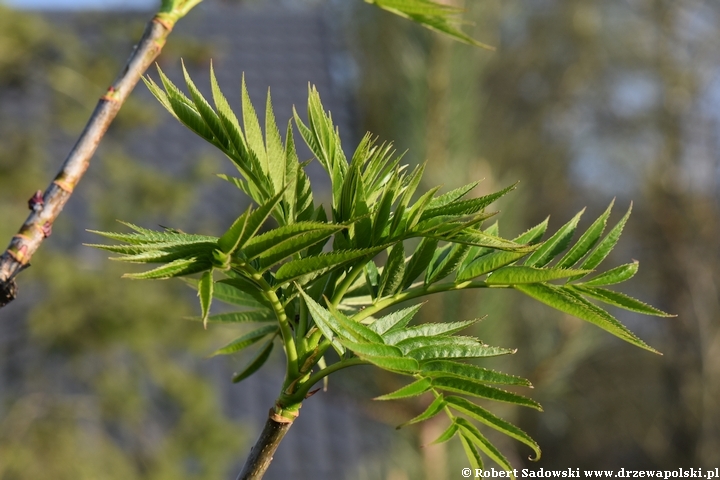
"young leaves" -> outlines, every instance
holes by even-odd
[[[281,336],[288,361],[288,372],[280,401],[302,402],[314,382],[347,365],[368,364],[412,378],[411,383],[378,399],[389,400],[433,394],[433,400],[425,411],[405,424],[422,422],[445,410],[451,422],[437,443],[458,435],[472,467],[483,468],[483,454],[505,469],[511,469],[507,460],[483,435],[473,421],[496,430],[529,446],[539,458],[539,447],[526,433],[461,395],[541,409],[535,401],[497,386],[531,386],[527,380],[462,361],[512,353],[510,349],[486,345],[476,338],[457,334],[478,320],[434,322],[408,326],[421,305],[414,305],[380,316],[385,308],[431,293],[469,288],[514,288],[558,310],[582,318],[639,347],[654,351],[611,315],[588,299],[649,315],[669,315],[627,295],[603,287],[629,280],[639,269],[636,261],[598,273],[583,283],[575,282],[596,270],[617,243],[631,210],[603,237],[613,203],[572,243],[582,211],[541,244],[548,219],[511,240],[500,237],[498,225],[484,226],[489,205],[513,189],[515,185],[478,198],[465,198],[478,183],[472,183],[436,197],[439,187],[418,192],[425,166],[407,170],[389,144],[378,145],[369,133],[362,139],[348,165],[331,113],[325,111],[316,88],[310,86],[306,124],[294,112],[294,125],[330,178],[332,203],[329,209],[314,204],[311,183],[296,153],[291,122],[283,143],[268,92],[263,126],[260,122],[243,79],[241,90],[241,123],[228,104],[211,69],[212,106],[182,68],[189,95],[185,95],[160,71],[160,86],[147,78],[148,88],[177,119],[228,156],[241,173],[238,178],[222,175],[252,199],[258,208],[249,208],[219,237],[186,234],[175,230],[154,231],[128,224],[134,233],[98,233],[123,244],[94,246],[116,253],[121,261],[164,264],[153,270],[126,275],[132,278],[165,278],[200,273],[199,279],[187,281],[199,291],[202,322],[242,323],[261,322],[260,326],[218,350],[215,355],[233,353],[265,340],[248,363],[232,377],[237,383],[257,371],[269,359],[276,337]],[[467,42],[476,43],[451,24],[460,10],[431,0],[367,0],[376,5]],[[241,311],[209,315],[212,299],[242,307]],[[340,356],[339,364],[325,366],[325,352],[332,345]],[[259,234],[271,215],[279,226]],[[214,282],[213,270],[221,270],[226,277]],[[377,254],[389,251],[384,266]]]
[[[560,287],[543,283],[516,285],[515,288],[537,300],[565,313],[567,313],[594,324],[614,335],[639,347],[655,353],[659,353],[641,340],[611,315],[602,309],[592,304],[583,298],[570,287]]]
[[[260,340],[268,335],[272,334],[274,335],[278,333],[279,329],[278,325],[268,325],[252,331],[240,337],[223,347],[215,351],[211,356],[232,354],[244,349]]]

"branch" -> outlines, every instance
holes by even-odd
[[[0,257],[0,308],[16,298],[17,289],[14,277],[22,270],[28,266],[31,258],[45,238],[51,234],[52,226],[88,167],[91,159],[106,131],[142,75],[160,53],[175,23],[202,0],[163,0],[161,9],[147,25],[142,37],[118,77],[99,100],[97,105],[78,140],[64,162],[60,171],[44,193],[39,191],[30,199],[29,206],[32,212],[11,241],[7,249]]]
[[[271,408],[270,413],[262,432],[252,449],[241,472],[236,480],[260,480],[266,472],[281,441],[293,423],[286,418],[276,415]]]

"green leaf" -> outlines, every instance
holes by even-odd
[[[267,219],[283,197],[285,189],[282,189],[265,203],[252,212],[250,212],[247,218],[246,224],[240,235],[235,242],[235,246],[231,251],[226,253],[234,252],[235,250],[244,248],[245,244],[254,236]]]
[[[214,135],[196,108],[193,102],[182,93],[167,77],[158,67],[158,73],[167,94],[167,99],[173,114],[178,120],[191,130],[209,142],[214,144]]]
[[[266,325],[268,326],[261,327],[246,334],[214,352],[211,356],[231,354],[239,351],[257,342],[266,336],[271,334],[275,334],[279,331],[279,327],[276,325]]]
[[[544,221],[537,225],[529,229],[522,234],[512,240],[519,244],[534,244],[541,239],[548,227],[549,217],[547,217]]]
[[[212,301],[214,281],[213,280],[213,271],[211,270],[204,272],[198,284],[198,296],[200,300],[203,324],[206,329],[210,307]]]
[[[418,396],[429,391],[432,387],[431,381],[423,378],[416,381],[391,393],[376,397],[375,400],[393,400]]]
[[[585,295],[601,301],[608,304],[613,305],[631,311],[647,315],[651,315],[663,317],[673,317],[674,315],[669,314],[653,307],[641,301],[622,293],[598,287],[589,286],[585,285],[577,285],[568,287]]]
[[[405,187],[392,218],[392,222],[389,231],[391,236],[404,233],[405,232],[399,232],[406,208],[419,185],[421,179],[424,173],[427,164],[423,164],[416,167],[408,176],[405,181]]]
[[[260,266],[259,270],[263,271],[283,261],[299,254],[305,250],[317,245],[322,245],[334,234],[343,229],[345,227],[332,225],[317,230],[304,232],[282,241],[278,242],[262,251],[258,258],[260,262]],[[299,225],[304,222],[300,222],[292,225]]]
[[[437,396],[431,404],[427,408],[424,412],[417,416],[407,421],[402,424],[397,426],[396,428],[399,429],[405,426],[421,422],[429,419],[433,417],[439,413],[445,408],[446,404],[444,400],[443,396]]]
[[[415,227],[436,192],[442,187],[437,186],[424,193],[407,213],[406,230],[409,230]]]
[[[408,288],[423,272],[431,262],[438,246],[438,240],[433,238],[423,237],[405,268],[405,271],[401,285],[403,289]]]
[[[446,193],[442,195],[432,199],[428,207],[430,209],[434,208],[438,208],[453,202],[463,197],[477,186],[479,183],[477,181],[469,184]]]
[[[155,97],[163,106],[167,111],[177,118],[173,110],[167,94],[154,82],[150,76],[143,76],[141,78],[150,91]]]
[[[643,342],[615,318],[604,310],[590,303],[568,288],[539,283],[537,284],[516,285],[514,288],[556,309],[592,323],[614,335],[635,345],[658,354],[658,352]]]
[[[586,282],[581,283],[584,286],[599,286],[610,285],[620,283],[630,279],[637,273],[639,266],[639,262],[635,261],[633,263],[622,265],[614,268],[597,276]]]
[[[285,169],[286,163],[285,150],[274,115],[271,98],[270,89],[268,88],[266,100],[265,121],[265,149],[267,153],[269,166],[269,176],[274,186],[274,191],[278,192],[287,184],[285,176]]]
[[[473,443],[472,439],[463,433],[462,432],[459,436],[463,449],[470,464],[473,470],[484,470],[484,464],[481,456],[475,447]],[[458,429],[457,424],[454,424]]]
[[[305,301],[309,311],[316,325],[322,334],[330,341],[340,356],[345,352],[345,348],[336,338],[332,327],[336,322],[330,312],[319,304],[302,290],[302,289],[298,284],[297,288]]]
[[[449,375],[485,383],[526,386],[531,387],[531,383],[527,380],[523,378],[491,370],[479,367],[474,365],[446,360],[433,360],[435,361],[424,362],[422,366],[422,371],[423,375],[432,377]]]
[[[264,256],[272,249],[279,251],[289,249],[294,250],[291,246],[301,238],[304,234],[311,233],[325,233],[328,237],[345,227],[341,225],[336,225],[319,222],[305,221],[282,226],[256,236],[249,240],[243,249],[243,252],[248,260],[252,260],[260,256]]]
[[[372,233],[372,244],[377,243],[382,237],[384,231],[389,221],[392,205],[397,195],[399,187],[399,175],[397,171],[395,171],[390,181],[386,184],[381,198],[377,205],[373,220]]]
[[[430,444],[438,444],[443,443],[451,439],[455,435],[459,428],[455,422],[453,421],[447,429],[435,440]]]
[[[526,397],[497,388],[472,381],[462,378],[450,376],[446,377],[437,377],[432,379],[432,387],[437,389],[475,396],[491,400],[509,403],[532,408],[542,411],[542,407],[536,402]]]
[[[520,245],[514,242],[476,230],[472,231],[463,232],[446,239],[453,242],[495,249],[500,250],[522,252],[527,253],[536,249],[532,246]],[[429,236],[440,237],[434,234]]]
[[[463,432],[462,436],[468,439],[481,450],[491,459],[501,467],[505,471],[510,473],[510,478],[515,479],[512,466],[500,451],[489,441],[484,437],[476,427],[464,418],[458,418],[457,421],[461,431]]]
[[[369,326],[369,328],[377,333],[382,335],[390,331],[403,329],[412,319],[422,306],[423,302],[391,313],[378,319]]]
[[[387,344],[394,345],[403,340],[409,338],[421,336],[425,337],[436,336],[447,336],[464,329],[478,322],[480,318],[471,320],[458,322],[436,323],[429,323],[413,327],[393,330],[384,334],[382,338]]]
[[[270,308],[270,303],[263,295],[259,287],[250,280],[244,277],[237,276],[237,277],[219,280],[215,285],[214,290],[214,296],[216,299],[229,304],[254,308],[261,307]]]
[[[241,311],[217,314],[208,316],[206,321],[209,323],[235,323],[258,322],[274,322],[276,319],[272,311],[268,309],[262,309],[260,310],[253,310]],[[190,320],[203,321],[202,317],[189,317]],[[216,283],[215,286],[220,285]]]
[[[405,255],[402,241],[398,242],[391,249],[381,278],[378,293],[378,298],[395,294],[401,283],[404,274],[405,266]]]
[[[366,356],[392,358],[403,358],[403,355],[400,349],[394,346],[378,343],[356,342],[348,340],[341,340],[346,347],[354,353],[362,358]]]
[[[489,285],[509,285],[535,283],[542,282],[579,275],[587,274],[587,271],[580,270],[553,268],[539,268],[523,266],[506,266],[491,273],[487,278],[486,283]]]
[[[295,208],[297,221],[307,220],[311,218],[315,210],[310,182],[308,177],[301,166],[297,170],[297,174],[295,187],[296,204]],[[322,206],[318,207],[318,212],[324,212]],[[317,217],[316,220],[321,221]]]
[[[259,164],[264,174],[269,176],[270,172],[267,153],[265,147],[259,121],[255,110],[250,98],[243,73],[241,85],[242,111],[242,116],[246,139],[249,150],[251,150],[259,161]]]
[[[527,255],[527,252],[522,251],[518,252],[509,252],[501,251],[491,253],[480,257],[473,261],[457,275],[456,282],[458,283],[470,280],[479,276],[496,270],[518,260]]]
[[[534,450],[535,456],[531,461],[536,461],[540,459],[541,455],[541,451],[539,445],[526,433],[514,425],[496,416],[490,412],[464,398],[453,396],[449,396],[444,399],[450,407],[475,419],[503,433],[508,436],[517,440],[527,445]]]
[[[179,259],[157,268],[145,272],[124,274],[122,278],[141,279],[165,279],[187,275],[200,272],[211,268],[211,262],[205,258],[188,258],[186,259]]]
[[[607,220],[611,212],[614,203],[614,199],[603,214],[587,229],[576,243],[557,264],[557,268],[567,268],[574,265],[594,247],[602,234],[605,228]]]
[[[428,345],[419,347],[407,352],[406,356],[413,358],[421,362],[427,360],[458,358],[477,358],[502,355],[514,353],[514,350],[486,345],[478,341],[474,343],[459,340],[459,337],[442,338],[434,337],[429,337]]]
[[[192,81],[186,69],[183,61],[181,61],[182,69],[185,81],[197,111],[200,115],[215,138],[225,150],[231,145],[220,120],[216,114]]]
[[[216,108],[218,117],[227,136],[231,144],[237,152],[242,152],[246,150],[245,143],[238,120],[221,90],[217,81],[212,63],[210,69],[211,91]],[[248,170],[247,166],[243,166],[243,175]]]
[[[275,274],[277,283],[286,283],[297,279],[305,275],[318,272],[323,273],[331,269],[342,265],[351,261],[359,259],[363,257],[370,257],[385,247],[383,246],[366,249],[344,250],[330,252],[291,261],[281,266]]]
[[[621,235],[623,229],[632,211],[632,204],[631,202],[629,209],[623,217],[613,228],[597,246],[584,261],[580,268],[589,270],[594,269],[603,261],[616,245]]]
[[[413,374],[419,371],[420,367],[417,361],[411,358],[398,357],[394,356],[376,356],[358,352],[354,352],[357,356],[366,361],[385,370],[395,372],[407,374]]]
[[[483,344],[479,339],[469,336],[412,336],[399,341],[395,345],[403,351],[403,354],[411,356],[407,353],[420,348],[449,345],[458,346],[475,347]]]
[[[87,231],[109,238],[139,246],[143,244],[160,243],[164,246],[183,245],[188,245],[194,243],[200,243],[209,242],[213,243],[217,241],[217,237],[202,235],[192,235],[174,231],[167,231],[162,232],[146,229],[127,222],[120,221],[118,222],[138,232],[134,234],[123,234],[90,230]],[[146,248],[159,248],[157,247],[147,246]]]
[[[400,16],[411,20],[429,29],[446,34],[459,41],[490,50],[495,48],[474,39],[455,27],[451,21],[453,15],[457,14],[459,10],[427,0],[364,0],[368,3],[372,3],[383,9]]]
[[[427,208],[421,217],[421,221],[438,216],[457,215],[469,215],[479,212],[509,192],[515,189],[517,184],[514,184],[497,192],[477,198],[460,201],[454,201],[438,207],[431,208]]]
[[[127,254],[121,257],[109,257],[110,260],[132,263],[167,263],[179,259],[193,257],[208,257],[217,246],[213,243],[205,242],[203,243],[181,244],[182,245],[173,244],[166,246],[163,244],[155,243],[143,245],[121,246],[114,246],[120,248],[103,248],[103,246],[97,246],[106,250],[114,250],[123,253],[134,251],[140,251],[140,253],[132,254]]]
[[[428,275],[426,277],[426,286],[444,278],[452,273],[460,264],[465,258],[470,248],[468,245],[454,244],[446,256],[433,269],[428,271]]]
[[[373,260],[371,260],[364,266],[364,274],[369,291],[372,299],[376,299],[378,295],[379,282],[380,274]]]
[[[243,233],[246,227],[248,218],[252,211],[252,206],[249,206],[247,210],[235,220],[231,226],[220,238],[217,244],[221,251],[227,254],[234,252],[240,245],[240,241],[243,236]]]
[[[333,326],[337,325],[338,330],[333,329],[339,335],[349,340],[363,342],[384,344],[384,340],[381,336],[366,326],[347,317],[334,306],[326,300],[328,304],[330,312],[336,322]]]
[[[283,200],[283,205],[285,213],[285,223],[295,223],[296,217],[302,210],[299,209],[297,193],[298,170],[301,169],[295,148],[292,125],[292,121],[290,120],[287,127],[284,151],[285,162],[284,175],[281,185],[288,185]]]
[[[262,346],[253,359],[249,362],[247,366],[240,371],[235,373],[232,378],[232,383],[238,383],[252,375],[263,366],[269,357],[274,347],[274,336]]]
[[[543,267],[549,263],[561,252],[568,246],[577,227],[577,225],[585,209],[583,209],[564,225],[552,236],[537,249],[530,256],[525,262],[525,266],[534,267]]]

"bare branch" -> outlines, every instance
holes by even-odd
[[[29,201],[31,213],[0,258],[0,308],[16,297],[17,289],[14,278],[21,270],[27,267],[32,256],[37,250],[44,239],[50,235],[52,226],[88,167],[92,157],[109,126],[143,74],[160,53],[175,23],[202,0],[164,0],[161,8],[157,15],[148,23],[142,36],[120,74],[99,101],[81,135],[64,162],[60,171],[45,191],[36,193]]]

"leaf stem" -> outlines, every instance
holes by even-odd
[[[336,289],[331,300],[332,305],[336,307],[341,301],[347,291],[357,278],[362,271],[364,266],[367,262],[367,259],[360,262],[356,262]]]
[[[348,367],[357,365],[368,364],[365,361],[357,357],[353,357],[353,358],[342,360],[331,365],[317,372],[309,377],[298,390],[294,396],[303,400],[307,394],[314,385],[329,375],[335,372]]]
[[[284,389],[298,377],[299,373],[297,348],[292,331],[283,305],[274,289],[269,284],[259,272],[245,262],[241,267],[250,274],[252,279],[258,283],[261,287],[263,296],[269,301],[277,319],[279,324],[285,351],[287,360],[287,369]]]

